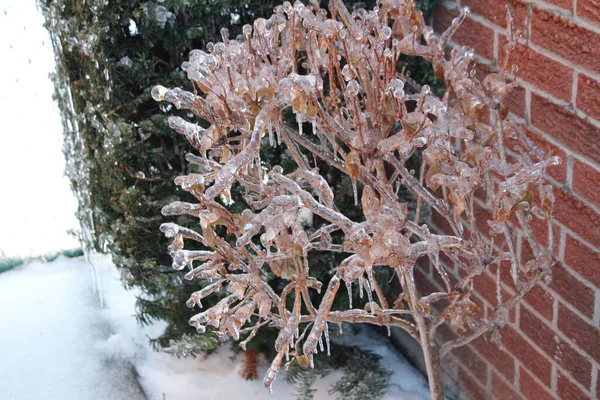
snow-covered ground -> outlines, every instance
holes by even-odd
[[[232,360],[229,346],[224,346],[215,354],[203,360],[199,358],[179,359],[166,354],[153,352],[148,345],[148,337],[157,336],[163,328],[162,323],[142,328],[137,325],[134,316],[135,292],[125,290],[118,279],[118,273],[107,258],[96,259],[105,307],[100,309],[98,298],[93,292],[90,270],[83,259],[67,259],[62,257],[51,263],[33,262],[0,275],[0,399],[23,400],[141,399],[166,400],[294,399],[295,388],[288,385],[281,375],[276,381],[271,395],[264,388],[261,381],[245,381],[237,374],[241,367],[241,360]],[[387,400],[424,400],[429,398],[425,379],[382,339],[365,331],[358,338],[361,347],[369,349],[382,356],[382,365],[394,372]],[[327,388],[341,375],[334,373],[314,384],[317,391],[315,399],[328,399]],[[262,360],[258,373],[264,375],[268,363]]]

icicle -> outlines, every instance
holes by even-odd
[[[314,118],[311,120],[312,128],[313,135],[316,135],[317,133],[316,123],[316,119]]]
[[[290,345],[286,346],[285,356],[286,362],[289,362],[289,350],[290,346],[288,346]]]
[[[327,351],[327,356],[330,356],[330,341],[328,327],[328,323],[325,323],[324,332],[325,339]]]
[[[345,283],[348,293],[349,305],[349,309],[352,309],[353,307],[353,302],[352,289],[351,282],[346,281]]]
[[[356,181],[353,181],[352,184],[354,200],[354,205],[357,206],[358,206],[358,198],[357,189],[357,185]]]
[[[388,324],[387,326],[387,331],[388,337],[391,337],[391,328]]]
[[[359,280],[359,298],[362,299],[363,297],[363,290],[362,279],[364,278],[360,277]]]
[[[322,335],[319,339],[319,344],[320,352],[324,352],[324,348],[323,337]],[[327,328],[327,323],[325,323],[324,326],[324,330],[328,329]]]
[[[308,356],[310,361],[310,367],[314,369],[314,359],[312,354]]]
[[[375,288],[373,274],[372,268],[368,268],[367,271],[367,275],[369,286],[369,288],[371,292],[375,290]]]
[[[281,146],[281,141],[282,143],[281,137],[281,133],[280,128],[279,126],[276,130],[276,134],[277,140],[278,145]]]
[[[299,136],[302,136],[303,134],[302,118],[301,118],[300,114],[296,114],[296,117],[298,125],[298,130]]]
[[[271,121],[269,121],[268,126],[268,131],[269,143],[271,147],[276,147],[275,138],[273,134],[272,124]]]
[[[337,154],[336,142],[336,138],[334,130],[331,130],[331,136],[332,148],[334,157],[334,161],[338,159]]]
[[[373,303],[372,292],[372,291],[368,282],[369,281],[365,281],[366,289],[366,291],[369,303]],[[371,306],[370,309],[371,314],[372,314],[373,316],[375,311],[373,306]]]
[[[343,335],[343,323],[341,322],[339,322],[339,334],[342,335]]]

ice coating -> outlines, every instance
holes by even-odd
[[[193,84],[194,92],[157,85],[150,91],[153,98],[192,112],[185,118],[169,116],[169,126],[188,140],[199,154],[188,154],[189,170],[174,183],[193,195],[197,202],[175,201],[161,209],[164,216],[190,215],[198,219],[198,228],[166,223],[159,228],[172,241],[169,247],[175,269],[189,268],[184,277],[189,280],[208,280],[186,303],[193,308],[219,290],[228,297],[189,321],[201,333],[211,329],[220,340],[242,340],[243,347],[267,324],[280,330],[274,345],[277,354],[265,376],[264,385],[270,388],[285,358],[309,366],[320,348],[330,353],[328,323],[367,323],[406,330],[423,348],[434,399],[442,398],[436,385],[435,364],[448,352],[485,334],[498,336],[497,329],[506,324],[506,312],[541,280],[550,281],[555,243],[551,222],[554,197],[545,180],[546,171],[561,160],[539,150],[501,105],[516,83],[516,71],[509,62],[518,38],[508,24],[505,63],[481,81],[473,69],[474,51],[458,45],[448,53],[445,48],[468,14],[467,7],[438,38],[411,1],[383,0],[381,9],[348,11],[341,0],[330,0],[329,13],[316,4],[283,3],[272,16],[244,26],[236,40],[222,29],[222,41],[192,52],[181,67]],[[497,288],[496,301],[486,319],[471,299],[475,277],[492,271],[498,283],[506,273],[518,290],[508,297]],[[436,77],[444,81],[448,95],[437,97],[435,89],[415,82],[396,68],[401,56],[421,57],[432,62]],[[311,270],[311,258],[316,252],[345,253],[342,263],[331,266],[331,279],[320,282]],[[344,199],[325,164],[349,180],[359,217],[351,218],[340,211]],[[428,294],[413,277],[422,261],[430,262],[444,289]],[[284,167],[261,161],[261,146],[280,147],[290,161]],[[398,280],[400,291],[392,305],[378,273],[386,269]],[[457,332],[458,338],[434,347],[430,340],[444,323]],[[433,214],[449,228],[443,232],[434,231],[425,215]],[[547,238],[539,242],[531,220],[549,227]],[[276,290],[268,284],[265,275],[275,276],[287,283]],[[531,247],[532,259],[520,261],[518,248],[523,245]],[[349,301],[338,304],[337,293],[343,280]],[[407,166],[415,156],[423,160],[416,172]],[[493,209],[490,218],[476,211],[485,205]],[[232,205],[241,201],[249,207],[241,213]],[[398,192],[410,192],[411,204]],[[159,23],[166,23],[168,16],[160,14]],[[305,213],[315,217],[307,224]],[[294,113],[291,123],[284,115]],[[352,284],[358,285],[356,299]]]

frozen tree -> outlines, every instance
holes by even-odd
[[[509,310],[541,279],[550,280],[554,241],[551,223],[554,198],[544,179],[545,168],[561,161],[540,151],[509,118],[502,101],[515,85],[516,68],[510,66],[510,56],[518,38],[508,9],[506,54],[502,67],[481,81],[473,69],[473,49],[458,46],[446,55],[447,43],[469,12],[466,7],[443,35],[437,37],[410,0],[386,0],[370,12],[360,9],[350,13],[340,0],[331,0],[327,11],[314,0],[311,5],[283,3],[269,19],[258,19],[233,41],[224,28],[221,42],[208,45],[208,52],[194,49],[182,67],[194,85],[194,92],[155,86],[151,96],[191,112],[207,122],[203,126],[177,117],[169,117],[170,127],[187,138],[199,153],[187,155],[191,173],[178,177],[175,183],[198,199],[195,203],[175,202],[163,208],[163,215],[191,215],[200,221],[201,232],[173,223],[162,224],[161,231],[173,240],[169,247],[175,270],[189,269],[184,278],[207,283],[186,302],[189,307],[202,307],[202,299],[216,292],[226,293],[217,304],[191,318],[190,323],[202,334],[209,326],[221,340],[241,340],[242,348],[267,325],[279,330],[274,346],[277,353],[263,381],[270,388],[284,360],[310,369],[317,351],[328,352],[330,324],[361,323],[404,329],[422,347],[433,400],[443,397],[438,363],[448,352],[483,335],[499,342],[499,329],[507,323]],[[363,218],[354,221],[339,211],[330,183],[317,167],[317,162],[325,162],[350,177],[356,202],[362,205]],[[447,90],[441,99],[396,69],[401,54],[430,60],[437,76],[444,80]],[[472,299],[474,278],[489,270],[497,277],[497,305],[485,318]],[[343,253],[347,257],[332,269],[330,281],[323,283],[311,275],[308,259],[317,252]],[[413,279],[418,258],[430,259],[445,288],[441,292],[425,293]],[[283,146],[296,163],[293,168],[266,165],[259,153],[266,146]],[[419,221],[425,207],[439,214],[450,226],[447,234],[436,234]],[[384,296],[376,270],[392,269],[401,289],[394,297]],[[475,211],[475,196],[486,197],[493,208],[493,219],[482,221]],[[518,234],[525,236],[533,256],[520,267],[515,244]],[[530,224],[532,218],[548,223],[548,245],[541,245]],[[241,191],[249,208],[239,214],[231,212],[232,188]],[[331,309],[342,283],[348,289],[349,305],[346,309]],[[441,325],[448,324],[458,336],[441,344],[433,340]],[[513,296],[503,296],[501,283],[505,274],[517,287]],[[406,162],[416,152],[424,159],[418,172],[407,169]],[[283,288],[272,288],[265,275],[274,274],[288,282]],[[399,199],[398,192],[403,186],[413,194],[414,207]],[[367,299],[365,307],[353,307],[354,287]],[[292,111],[297,125],[289,127],[282,115]],[[308,210],[315,216],[316,224],[303,223]],[[459,279],[453,279],[447,270],[457,267]],[[510,152],[505,145],[508,140],[519,143]]]

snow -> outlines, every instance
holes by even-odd
[[[138,400],[221,399],[295,399],[295,388],[286,383],[282,372],[274,384],[272,396],[265,390],[261,381],[248,381],[240,378],[241,359],[231,359],[232,354],[227,344],[206,359],[198,358],[178,359],[167,354],[154,352],[148,345],[148,337],[156,337],[164,327],[163,323],[141,328],[134,319],[136,291],[126,291],[118,279],[118,272],[107,258],[94,258],[103,291],[105,308],[100,308],[98,298],[92,291],[92,279],[89,268],[82,259],[67,259],[62,257],[51,263],[34,262],[0,274],[0,319],[2,323],[0,346],[0,393],[2,398],[19,400],[122,399]],[[382,356],[382,365],[394,372],[386,400],[424,400],[429,398],[425,379],[408,364],[386,341],[365,330],[352,339],[344,333],[345,338]],[[315,400],[330,399],[326,389],[340,377],[340,372],[335,372],[325,378],[317,381]],[[261,359],[259,374],[263,377],[268,367],[266,360]]]
[[[111,327],[97,305],[97,299],[89,289],[90,276],[88,268],[83,261],[60,258],[51,263],[34,262],[0,274],[0,319],[2,326],[0,337],[0,397],[4,399],[24,400],[33,399],[63,400],[98,399],[145,399],[136,381],[131,366],[125,359],[110,359],[99,345],[109,338]]]
[[[48,76],[55,68],[53,51],[48,33],[43,26],[43,18],[36,8],[35,0],[0,0],[0,53],[1,67],[0,80],[0,109],[2,113],[0,120],[0,186],[3,192],[0,201],[0,255],[19,258],[40,255],[66,249],[78,247],[78,242],[67,234],[67,230],[79,227],[74,214],[77,208],[76,200],[70,190],[69,181],[63,175],[65,163],[62,151],[62,125],[58,109],[52,98],[54,87]]]

